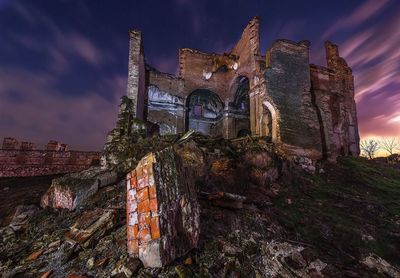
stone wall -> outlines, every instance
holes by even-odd
[[[259,20],[256,16],[248,23],[236,44],[230,52],[221,54],[207,53],[192,49],[184,48],[179,50],[179,75],[175,76],[159,72],[149,66],[145,70],[142,39],[140,31],[131,31],[131,38],[128,85],[128,97],[133,100],[133,114],[151,126],[149,134],[159,133],[163,134],[184,132],[190,128],[208,135],[231,139],[244,134],[267,137],[273,142],[278,144],[290,154],[308,156],[315,159],[328,158],[335,160],[338,155],[359,155],[359,139],[356,108],[354,97],[354,79],[351,69],[339,54],[338,47],[332,43],[326,42],[327,68],[309,64],[309,41],[294,42],[287,40],[276,40],[264,57],[260,52]],[[237,103],[239,81],[247,77],[248,106],[247,110],[239,109]],[[144,93],[140,84],[144,84],[146,88],[144,97],[138,98]],[[141,106],[148,108],[142,113]]]
[[[269,51],[270,60],[269,66],[265,73],[267,92],[268,97],[270,98],[279,114],[278,122],[280,142],[285,145],[286,149],[295,153],[317,158],[321,156],[321,145],[320,126],[315,108],[312,104],[312,96],[310,90],[311,86],[309,64],[309,43],[305,41],[297,43],[286,40],[277,40]]]
[[[317,111],[321,124],[321,140],[325,157],[335,160],[338,155],[351,155],[356,156],[360,154],[359,145],[359,139],[356,106],[354,99],[354,78],[350,69],[344,59],[339,56],[338,47],[328,41],[325,46],[327,53],[327,62],[328,68],[314,65],[310,66],[312,90]]]
[[[128,71],[127,90],[127,94],[128,98],[132,100],[133,104],[133,108],[132,112],[135,117],[141,120],[144,120],[146,116],[146,109],[145,109],[147,97],[146,92],[146,76],[145,63],[144,52],[143,47],[142,36],[141,32],[137,30],[131,30],[129,33],[130,39],[129,56]]]
[[[179,65],[180,63],[179,77],[184,79],[184,95],[187,96],[194,91],[198,89],[204,89],[209,90],[217,94],[224,103],[229,97],[229,87],[230,81],[234,78],[235,72],[233,68],[235,63],[235,57],[227,54],[220,55],[218,54],[210,54],[191,49],[184,48],[179,50]]]
[[[147,120],[155,124],[160,135],[169,134],[173,134],[185,131],[185,100],[182,94],[184,84],[182,79],[171,76],[171,75],[150,70],[148,74],[149,76],[149,84],[147,89],[148,97],[148,112]]]
[[[99,164],[101,153],[97,152],[71,151],[58,151],[36,150],[10,150],[0,149],[0,177],[11,177],[34,176],[61,174],[76,172],[86,169],[93,165]]]

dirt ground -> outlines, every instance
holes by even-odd
[[[19,205],[31,205],[31,204],[39,206],[41,196],[43,195],[50,186],[53,178],[58,177],[53,175],[54,176],[30,177],[6,178],[0,178],[0,223],[2,226],[7,224],[10,219],[9,215],[12,215],[15,209]]]

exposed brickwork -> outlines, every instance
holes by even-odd
[[[263,56],[260,51],[259,20],[256,16],[248,23],[236,45],[226,54],[205,53],[194,49],[183,48],[179,50],[179,73],[177,77],[159,72],[153,68],[142,65],[143,49],[141,33],[137,31],[131,31],[130,62],[128,84],[128,96],[135,101],[134,113],[139,113],[142,106],[146,108],[147,115],[144,119],[151,123],[151,133],[174,134],[190,129],[209,135],[233,138],[250,133],[255,136],[266,136],[289,154],[296,156],[308,156],[316,159],[327,158],[335,160],[338,155],[359,155],[357,116],[354,98],[354,80],[351,69],[339,54],[338,47],[332,43],[326,42],[327,68],[310,65],[309,56],[310,43],[306,41],[295,42],[287,40],[276,40]],[[238,99],[241,93],[238,84],[244,78],[248,79],[247,99],[242,98]],[[136,97],[142,92],[138,84],[144,84],[145,97],[141,99]],[[146,83],[139,83],[145,79]]]
[[[187,180],[184,174],[187,170],[183,167],[176,153],[171,147],[157,153],[151,153],[143,158],[132,172],[127,175],[127,244],[129,255],[139,257],[146,267],[161,267],[197,246],[199,231],[199,206],[197,202],[193,181]]]
[[[12,177],[35,176],[63,174],[81,171],[94,165],[98,165],[100,160],[101,154],[100,152],[70,151],[64,151],[67,147],[67,145],[53,141],[50,148],[47,144],[47,148],[52,150],[36,150],[34,144],[29,142],[22,142],[20,147],[18,150],[18,143],[15,139],[9,140],[11,138],[4,138],[3,143],[3,149],[0,149],[0,177]]]

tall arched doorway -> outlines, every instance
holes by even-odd
[[[196,131],[206,135],[210,135],[214,136],[222,134],[222,129],[223,103],[217,94],[209,90],[203,89],[199,89],[194,91],[188,96],[187,101],[187,129],[192,129]]]
[[[260,120],[261,136],[265,136],[270,137],[272,142],[276,142],[277,140],[277,118],[276,111],[272,104],[268,101],[263,101],[263,109],[262,116]]]
[[[233,119],[233,124],[230,128],[234,129],[230,133],[238,137],[242,137],[247,135],[251,135],[250,126],[250,105],[249,90],[250,88],[249,83],[249,79],[245,76],[238,76],[235,80],[232,86],[232,92],[234,92],[233,102],[230,103],[230,115]]]

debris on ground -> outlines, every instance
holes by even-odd
[[[339,158],[335,165],[325,161],[324,172],[305,173],[302,166],[282,154],[263,138],[246,138],[232,141],[191,134],[187,140],[176,144],[179,136],[136,141],[134,145],[142,149],[132,151],[132,161],[126,163],[128,178],[117,175],[118,179],[106,187],[97,186],[96,190],[82,198],[72,210],[52,207],[38,208],[40,200],[13,210],[7,217],[7,223],[0,228],[0,273],[6,277],[266,277],[399,277],[400,223],[398,201],[400,197],[400,174],[398,169],[359,158]],[[136,235],[143,240],[151,238],[147,243],[157,242],[155,249],[146,249],[147,256],[130,257],[128,249],[134,238],[128,235]],[[189,235],[185,247],[159,244],[164,235],[173,241],[183,235]],[[151,255],[160,254],[161,248],[170,254],[167,260],[152,265]],[[152,218],[159,217],[160,237],[152,238]],[[85,186],[90,189],[94,181],[87,177]],[[136,222],[134,215],[135,209],[138,213]],[[134,225],[138,225],[138,232],[134,231]],[[147,228],[149,233],[139,232]],[[78,183],[71,182],[71,188]]]

